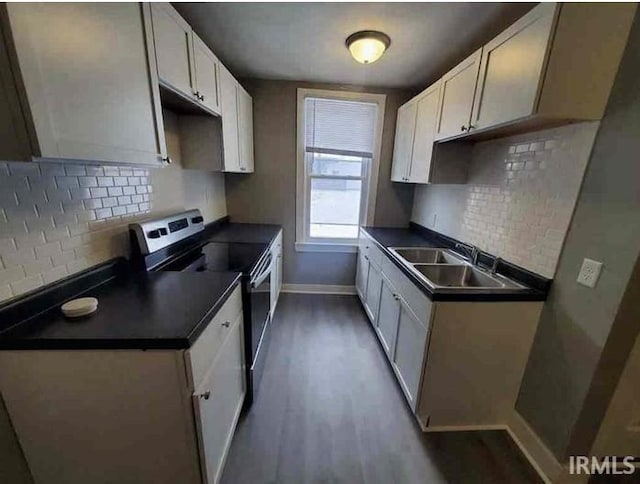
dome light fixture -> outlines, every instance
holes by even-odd
[[[350,35],[346,40],[346,45],[354,59],[358,62],[364,64],[370,64],[378,60],[384,53],[391,43],[389,36],[379,31],[360,31]]]

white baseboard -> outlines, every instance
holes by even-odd
[[[446,426],[423,428],[421,429],[426,432],[484,431],[489,430],[505,430],[543,481],[548,484],[586,484],[587,481],[584,476],[570,476],[567,469],[560,463],[519,413],[513,409],[513,415],[510,415],[508,424],[457,426]]]
[[[289,293],[316,294],[329,294],[352,295],[356,294],[355,286],[343,285],[333,285],[311,284],[282,284],[282,292]]]
[[[564,482],[566,475],[564,467],[555,457],[521,415],[514,409],[509,423],[506,429],[513,440],[546,484]]]

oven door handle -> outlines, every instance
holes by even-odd
[[[261,269],[257,275],[251,280],[251,287],[255,288],[261,285],[266,279],[270,274],[272,270],[272,263],[273,261],[270,253],[267,257],[266,261],[262,264]]]

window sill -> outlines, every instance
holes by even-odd
[[[295,248],[296,252],[318,252],[341,253],[356,253],[358,249],[357,242],[349,243],[329,243],[307,242],[295,242]]]

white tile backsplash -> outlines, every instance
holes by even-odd
[[[128,211],[128,216],[114,215],[112,208],[104,209],[102,200],[107,198],[107,191],[99,185],[108,184],[112,177],[96,178],[95,174],[104,174],[105,170],[120,176],[121,172],[130,173],[130,167],[87,167],[75,164],[0,162],[0,186],[3,217],[0,218],[0,300],[16,296],[110,258],[127,253],[126,225],[135,219],[148,216],[150,206],[135,205],[135,210]],[[148,170],[140,170],[140,176],[148,180]],[[129,206],[131,201],[127,200],[118,205]],[[95,240],[105,240],[105,244],[97,244]],[[92,234],[93,239],[84,239],[87,234]],[[140,184],[140,177],[132,181]]]
[[[128,223],[151,216],[152,212],[163,212],[199,207],[208,222],[226,215],[226,207],[223,175],[219,173],[188,172],[179,167],[148,169],[130,167],[83,165],[67,163],[0,162],[0,301],[9,299],[114,257],[129,254]],[[160,186],[163,192],[156,192],[152,184]]]
[[[583,123],[480,143],[474,147],[468,183],[464,186],[433,185],[421,186],[416,189],[412,218],[417,223],[478,246],[484,250],[546,277],[553,277],[562,246],[571,218],[598,126],[597,122]]]

